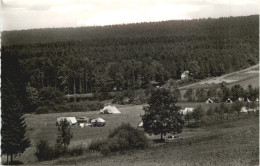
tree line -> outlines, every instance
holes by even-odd
[[[236,17],[230,17],[226,18],[172,21],[98,27],[47,29],[20,31],[13,31],[3,32],[2,60],[2,72],[13,72],[17,73],[16,68],[6,71],[15,64],[19,66],[21,77],[15,78],[18,82],[25,83],[30,83],[30,86],[39,90],[46,87],[51,87],[65,94],[78,94],[98,92],[105,92],[132,89],[145,89],[154,81],[162,85],[169,79],[179,79],[182,72],[189,69],[194,79],[201,79],[210,76],[217,76],[244,68],[257,63],[258,61],[258,27],[258,16]]]
[[[187,101],[191,101],[204,102],[209,98],[214,101],[214,100],[219,102],[221,101],[225,102],[229,99],[236,101],[240,98],[244,101],[247,101],[247,99],[252,101],[256,101],[256,99],[259,99],[259,88],[253,88],[252,85],[248,85],[248,86],[245,90],[241,85],[237,84],[229,88],[225,85],[221,85],[220,88],[216,89],[217,88],[212,88],[207,90],[205,89],[200,89],[192,90],[194,89],[189,89],[185,92],[184,97]]]

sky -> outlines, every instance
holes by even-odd
[[[128,23],[148,22],[185,19],[209,18],[209,17],[213,18],[233,16],[243,16],[259,14],[259,0],[1,0],[1,31],[10,30],[17,30],[42,28],[65,27],[74,27],[108,25]]]

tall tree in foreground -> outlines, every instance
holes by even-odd
[[[159,135],[160,133],[161,137],[161,141],[163,139],[163,135],[165,135],[168,133],[180,133],[182,132],[182,128],[184,123],[178,111],[180,109],[175,104],[177,100],[176,96],[175,94],[171,94],[169,90],[163,89],[157,89],[152,91],[151,96],[148,102],[149,106],[145,107],[144,108],[145,114],[143,115],[142,116],[144,131],[150,134]]]
[[[63,120],[58,123],[56,123],[56,124],[58,131],[58,136],[56,140],[56,148],[59,149],[61,154],[67,151],[67,147],[69,146],[70,142],[71,138],[72,140],[73,135],[70,129],[70,124],[66,119],[64,120]]]
[[[2,118],[1,142],[1,146],[2,154],[8,155],[7,156],[7,164],[9,164],[8,158],[11,157],[11,164],[13,161],[13,156],[19,154],[23,153],[30,145],[30,140],[26,138],[25,139],[26,126],[23,115],[22,106],[14,94],[14,90],[12,89],[12,85],[8,80],[4,79],[3,81],[2,88],[2,114],[1,118]]]

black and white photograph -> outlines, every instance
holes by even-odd
[[[1,150],[0,165],[31,165],[124,166],[259,166],[259,14],[260,4],[259,0],[1,0],[0,40],[1,48],[1,135],[0,140]]]

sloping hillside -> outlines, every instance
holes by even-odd
[[[183,140],[183,142],[163,144],[144,151],[135,151],[127,153],[124,155],[119,155],[104,157],[94,153],[90,153],[82,157],[74,158],[59,159],[55,161],[51,161],[42,163],[40,164],[65,164],[88,165],[100,165],[104,164],[109,166],[116,165],[135,165],[139,166],[158,165],[175,165],[179,166],[192,165],[230,165],[234,166],[241,165],[259,165],[259,140],[258,131],[259,133],[258,117],[253,118],[247,118],[234,121],[193,130],[194,134],[189,138]]]
[[[97,27],[68,28],[50,29],[43,29],[20,31],[13,31],[3,32],[2,37],[3,41],[2,52],[2,74],[17,87],[24,83],[30,83],[30,85],[40,91],[43,87],[52,87],[67,94],[77,93],[77,94],[97,92],[105,92],[114,90],[139,89],[145,89],[150,86],[151,81],[156,81],[161,85],[171,78],[174,79],[179,79],[182,72],[186,70],[192,71],[194,79],[202,79],[209,76],[215,77],[247,67],[258,63],[259,27],[259,15],[253,16],[233,17],[214,19],[184,20],[134,24]],[[13,67],[15,63],[20,66],[16,68]]]

